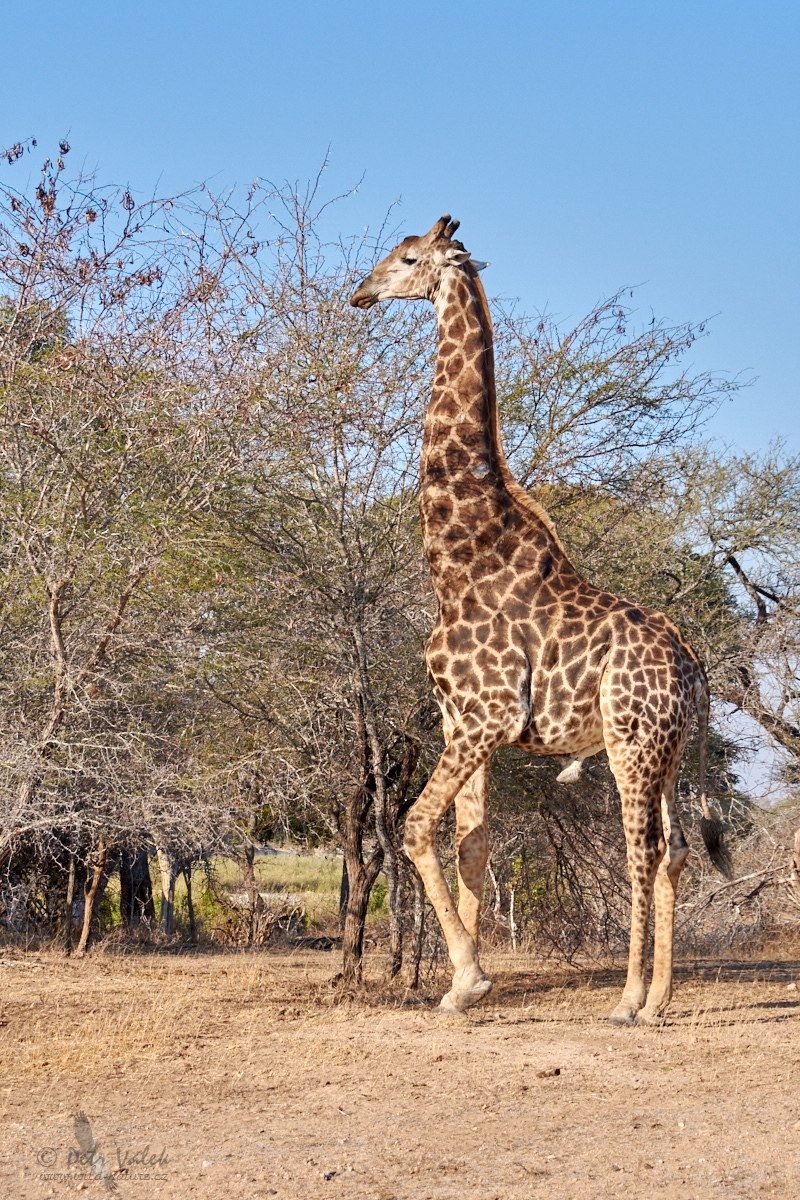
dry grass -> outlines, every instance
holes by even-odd
[[[0,969],[0,1128],[3,1132],[0,1198],[64,1195],[83,1183],[89,1193],[105,1194],[97,1179],[68,1161],[74,1111],[85,1110],[108,1161],[147,1144],[169,1158],[145,1180],[119,1176],[119,1195],[239,1199],[337,1197],[413,1200],[622,1197],[796,1197],[800,1192],[800,994],[798,961],[682,965],[669,1024],[660,1030],[616,1030],[604,1022],[622,983],[621,971],[546,969],[526,956],[495,952],[488,959],[496,984],[491,1003],[465,1019],[435,1018],[420,998],[381,985],[377,968],[359,997],[345,997],[329,984],[337,958],[324,952],[96,954],[79,963],[56,955],[7,955]],[[36,1160],[44,1146],[57,1155],[58,1180]]]

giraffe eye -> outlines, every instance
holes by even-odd
[[[406,265],[414,265],[418,260],[414,258],[404,257],[401,261]]]

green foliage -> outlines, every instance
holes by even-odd
[[[388,891],[385,879],[379,876],[370,894],[369,907],[369,913],[374,914],[378,913],[386,908]]]
[[[97,918],[99,931],[103,933],[110,932],[120,926],[121,920],[118,897],[106,891],[99,904]]]

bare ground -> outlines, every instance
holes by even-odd
[[[288,952],[101,955],[75,962],[57,954],[5,954],[0,972],[0,1197],[17,1200],[70,1194],[173,1197],[391,1200],[514,1200],[607,1197],[800,1197],[800,961],[682,965],[668,1025],[659,1030],[613,1028],[604,1023],[622,984],[622,972],[548,970],[522,955],[488,956],[496,986],[489,1003],[466,1018],[438,1018],[419,1000],[372,986],[364,999],[344,999],[329,987],[337,956],[308,950]],[[95,1172],[79,1159],[73,1116],[82,1110],[90,1123]]]

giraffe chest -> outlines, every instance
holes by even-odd
[[[426,647],[426,665],[438,699],[457,718],[471,712],[480,714],[483,719],[498,723],[502,729],[504,740],[514,740],[527,723],[530,710],[530,663],[506,616],[501,612],[488,613],[477,623],[463,619],[449,620],[440,616]]]

